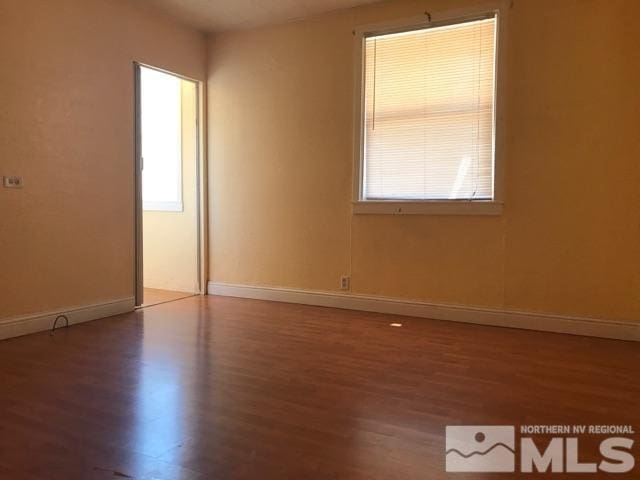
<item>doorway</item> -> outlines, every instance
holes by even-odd
[[[200,83],[147,65],[135,64],[136,120],[136,213],[135,264],[136,306],[144,307],[188,297],[202,293],[201,240],[200,149]]]

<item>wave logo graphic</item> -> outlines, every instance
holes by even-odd
[[[515,428],[511,426],[447,426],[446,431],[446,472],[515,472]]]

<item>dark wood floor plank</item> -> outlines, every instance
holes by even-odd
[[[444,432],[447,424],[631,424],[640,429],[640,346],[636,343],[488,327],[305,306],[216,297],[193,297],[58,331],[53,337],[45,333],[0,342],[0,478],[45,480],[122,478],[151,479],[445,479]],[[506,478],[500,475],[458,475],[454,478]],[[640,474],[639,464],[633,476],[617,475],[613,478],[632,478]],[[389,327],[391,322],[402,322],[403,328]]]

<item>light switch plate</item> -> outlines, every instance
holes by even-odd
[[[23,181],[22,177],[18,176],[4,176],[3,179],[3,184],[5,188],[22,188],[23,186]]]

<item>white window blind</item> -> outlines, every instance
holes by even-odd
[[[361,196],[363,200],[488,200],[494,198],[494,104],[497,18],[490,18],[444,26],[366,37],[364,43],[364,95],[363,182]]]

